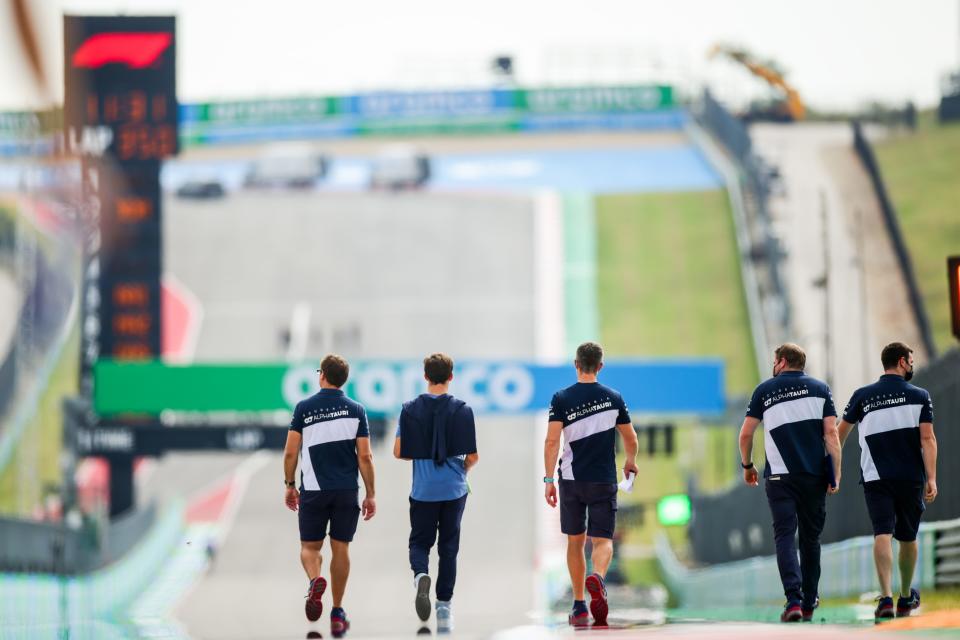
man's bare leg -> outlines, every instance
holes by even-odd
[[[892,534],[883,534],[875,536],[874,549],[874,556],[877,574],[880,584],[881,592],[881,596],[886,597],[892,597],[892,566],[893,562],[892,541]]]
[[[591,558],[594,572],[605,578],[608,569],[612,559],[613,549],[613,540],[606,538],[591,537],[592,550],[592,554]]]
[[[336,540],[331,538],[332,559],[331,560],[330,572],[333,603],[334,608],[341,607],[342,601],[350,571],[349,543]]]
[[[586,538],[586,533],[576,535],[568,535],[567,556],[567,563],[572,585],[574,600],[584,600],[586,565],[584,550]]]
[[[318,541],[301,541],[301,549],[300,556],[303,567],[309,579],[312,580],[320,575],[322,561],[322,557],[320,552],[323,544],[323,540]]]
[[[902,597],[909,598],[911,594],[910,592],[918,556],[918,542],[916,540],[908,542],[899,541],[899,564],[901,584],[900,589],[900,594]]]

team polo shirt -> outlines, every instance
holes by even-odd
[[[554,394],[550,405],[549,422],[563,422],[564,449],[560,458],[559,479],[601,483],[617,483],[617,476],[615,456],[616,425],[632,423],[627,408],[619,392],[598,383],[577,383]]]
[[[356,439],[362,437],[369,437],[369,429],[364,406],[348,398],[340,389],[321,389],[318,393],[298,403],[293,414],[290,429],[302,434],[300,458],[301,478],[301,491],[359,489],[358,474],[359,468],[356,449]]]
[[[755,389],[746,412],[747,416],[761,420],[766,431],[764,442],[766,457],[764,476],[800,473],[820,476],[824,473],[824,458],[826,454],[823,436],[823,419],[837,414],[829,387],[824,383],[799,371],[783,371],[778,375],[763,382]]]
[[[884,479],[924,482],[925,475],[919,429],[920,423],[933,423],[933,411],[931,397],[927,391],[906,382],[903,377],[895,374],[885,374],[876,382],[855,391],[844,412],[843,419],[850,424],[859,423],[859,441],[861,449],[861,464],[862,478],[865,482]]]

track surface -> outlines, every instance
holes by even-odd
[[[406,195],[392,196],[240,193],[218,204],[168,202],[166,268],[178,277],[203,303],[204,319],[195,357],[201,361],[276,360],[285,357],[284,331],[290,327],[294,305],[306,305],[310,311],[311,336],[304,356],[316,357],[333,348],[350,356],[419,357],[432,350],[446,350],[458,357],[529,357],[533,342],[532,209],[528,199]],[[488,635],[498,629],[524,624],[533,605],[533,483],[540,473],[533,465],[534,434],[530,419],[495,419],[479,424],[481,462],[470,479],[474,489],[466,510],[455,610],[459,627],[473,634]],[[184,600],[177,613],[191,635],[200,638],[261,638],[302,636],[310,627],[302,616],[306,581],[299,565],[296,517],[282,506],[281,461],[277,455],[251,481],[213,569]],[[376,449],[379,514],[361,525],[352,548],[352,575],[345,602],[357,635],[405,635],[419,628],[412,606],[413,590],[406,549],[409,466],[392,458],[384,441]],[[162,462],[149,480],[147,492],[174,494],[207,484],[231,466],[226,456],[179,456]]]

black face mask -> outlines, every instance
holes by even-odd
[[[904,379],[905,381],[909,381],[912,379],[914,372],[913,368],[911,366],[911,369],[904,373]]]

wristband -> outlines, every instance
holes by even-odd
[[[544,483],[554,483],[555,479],[552,477],[544,477],[543,480]]]
[[[284,480],[284,483],[287,488],[294,488],[297,486],[296,485],[295,481],[288,481]]]
[[[741,467],[745,470],[751,469],[754,468],[754,464],[752,461],[749,463],[745,464],[741,462]]]

